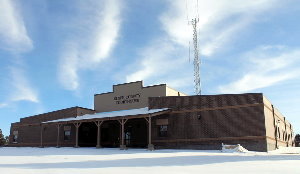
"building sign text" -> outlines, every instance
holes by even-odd
[[[135,94],[123,96],[115,96],[114,99],[117,105],[118,104],[122,104],[135,103],[140,102],[140,100],[141,94],[139,93],[137,94]]]

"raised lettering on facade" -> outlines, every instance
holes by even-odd
[[[141,94],[139,93],[137,94],[128,95],[122,96],[115,96],[114,99],[117,105],[118,104],[125,104],[132,103],[136,103],[140,101]]]

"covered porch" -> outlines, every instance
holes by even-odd
[[[60,119],[41,123],[41,139],[40,146],[43,147],[43,138],[44,128],[48,125],[56,125],[57,129],[57,147],[60,147],[61,127],[65,125],[74,125],[75,129],[75,142],[74,147],[87,146],[96,146],[97,148],[106,147],[119,147],[123,150],[129,147],[146,147],[150,150],[154,150],[151,138],[152,118],[159,115],[166,114],[171,112],[171,110],[167,108],[157,109],[153,109],[149,110],[147,106],[145,108],[126,110],[107,112],[98,113],[94,114],[89,114],[72,118]]]

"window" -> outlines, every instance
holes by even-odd
[[[68,131],[64,131],[64,140],[70,140],[71,138],[71,131],[67,130]]]
[[[168,125],[169,124],[168,119],[158,119],[156,120],[156,124],[158,127],[158,136],[161,137],[167,137]]]
[[[13,131],[13,143],[17,143],[18,141],[18,131]]]
[[[160,125],[159,128],[159,137],[167,137],[168,125]]]
[[[71,126],[64,126],[64,140],[71,140]]]

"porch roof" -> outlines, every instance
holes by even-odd
[[[170,112],[171,110],[168,108],[154,109],[150,109],[149,111],[148,107],[144,107],[146,108],[133,109],[127,110],[114,111],[108,112],[103,112],[92,114],[88,114],[81,116],[74,117],[61,119],[53,120],[45,122],[42,122],[42,124],[52,123],[56,123],[75,122],[93,121],[100,120],[115,120],[123,118],[141,118],[149,116],[149,114],[153,116],[158,115],[159,115]]]

